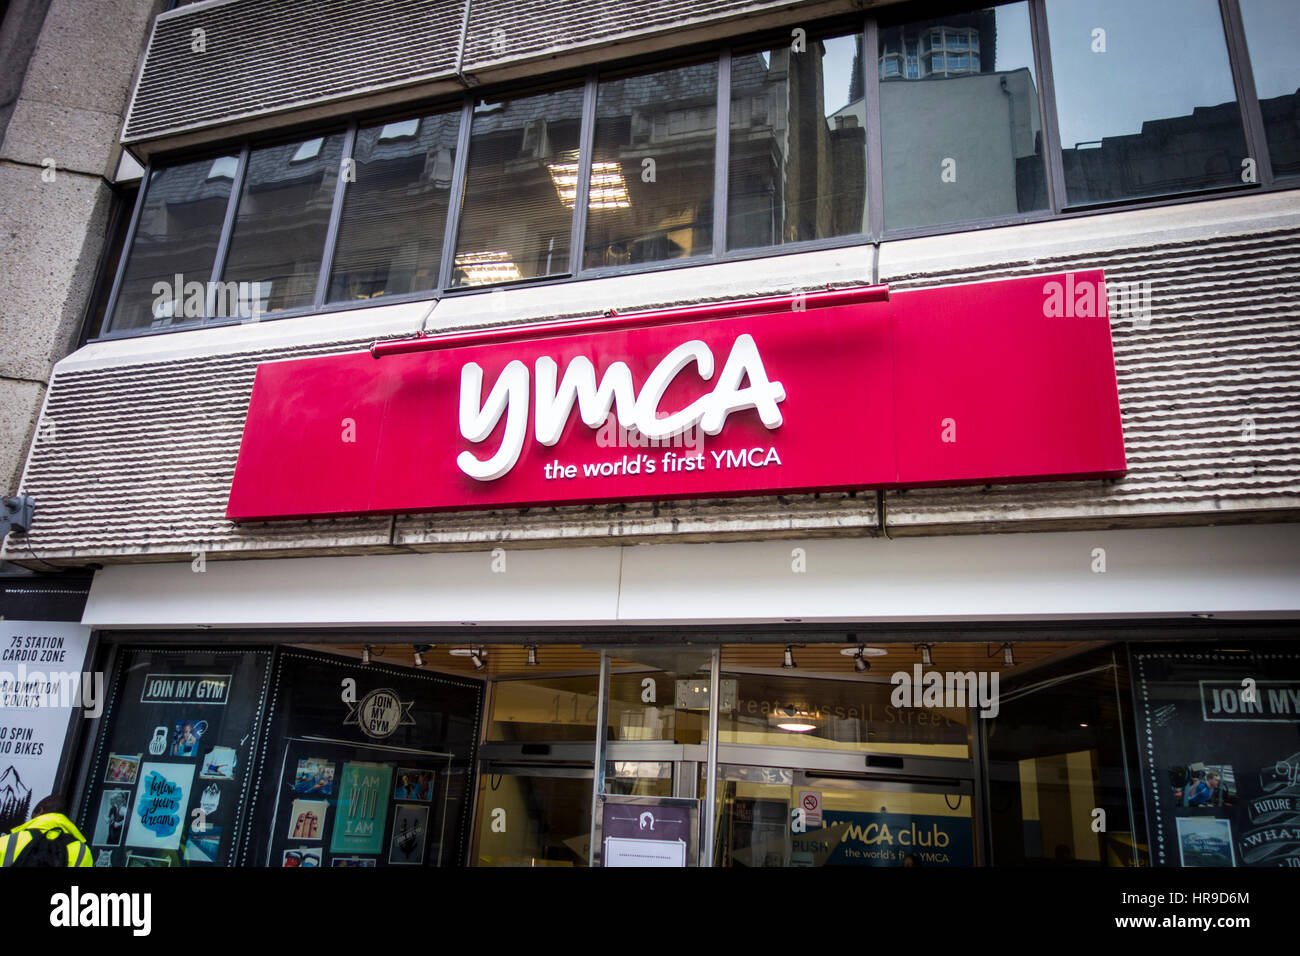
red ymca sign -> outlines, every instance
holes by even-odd
[[[1125,459],[1103,274],[1095,271],[891,293],[874,287],[696,308],[385,342],[363,352],[261,364],[256,375],[226,515],[236,521],[304,517],[1114,476],[1124,474]]]

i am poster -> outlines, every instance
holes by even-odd
[[[331,853],[372,854],[381,852],[393,769],[390,764],[350,762],[343,764],[338,790],[339,796],[330,849]]]

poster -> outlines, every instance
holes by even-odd
[[[328,805],[327,801],[293,800],[288,836],[293,840],[319,840],[323,838],[325,822]]]
[[[145,762],[141,765],[133,809],[131,813],[126,842],[126,846],[178,850],[195,772],[195,764]]]
[[[333,793],[335,766],[331,761],[314,757],[299,760],[293,787],[293,793],[328,795]]]
[[[218,746],[210,749],[201,763],[200,778],[207,780],[233,780],[237,762],[237,754],[235,749],[231,747]]]
[[[320,847],[308,847],[304,846],[286,850],[282,854],[282,867],[288,868],[293,867],[320,867],[322,854]]]
[[[104,782],[128,785],[132,785],[136,782],[139,765],[143,755],[138,753],[132,756],[115,754],[110,754],[108,762],[108,769]]]
[[[1134,703],[1143,794],[1146,808],[1153,866],[1300,866],[1300,653],[1282,648],[1236,651],[1198,645],[1146,645],[1132,649]]]
[[[971,819],[969,815],[935,815],[900,813],[825,811],[822,828],[792,836],[792,864],[798,866],[850,865],[884,867],[910,865],[924,868],[943,867],[969,867],[974,865]]]
[[[606,795],[601,800],[602,867],[685,867],[690,865],[696,827],[698,823],[698,801],[685,799],[636,797],[621,800]]]
[[[110,789],[103,792],[101,798],[92,839],[93,845],[106,846],[116,846],[120,845],[127,826],[132,791],[125,789]]]
[[[223,828],[217,825],[207,824],[201,831],[194,828],[190,831],[185,844],[183,856],[187,862],[208,863],[217,863]]]
[[[97,716],[105,702],[103,681],[83,672],[90,629],[78,624],[59,622],[0,621],[0,832],[6,832],[29,819],[32,806],[52,792],[68,726],[76,707],[84,704],[89,714]]]
[[[419,864],[423,861],[424,850],[427,837],[427,820],[429,808],[424,806],[399,804],[395,807],[389,859],[389,863],[406,865]]]
[[[433,771],[407,767],[399,767],[397,771],[393,795],[396,800],[420,801],[431,802],[433,795],[434,775]]]
[[[382,852],[384,831],[393,771],[392,765],[380,763],[348,762],[343,764],[338,787],[339,795],[330,848],[331,853],[360,854],[376,854]]]

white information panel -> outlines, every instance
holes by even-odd
[[[29,819],[34,805],[52,792],[70,719],[83,702],[93,717],[103,704],[103,681],[83,672],[91,630],[79,623],[0,621],[0,832],[5,832]]]

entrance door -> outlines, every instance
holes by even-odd
[[[824,773],[787,767],[725,764],[719,766],[717,820],[714,851],[715,865],[724,867],[821,866],[971,866],[976,864],[972,781],[967,778],[884,778],[867,774]]]

